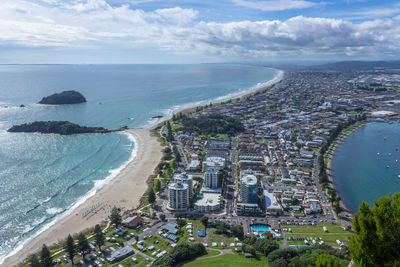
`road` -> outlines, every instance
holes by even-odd
[[[226,196],[226,213],[228,216],[232,216],[234,212],[234,200],[235,186],[235,182],[237,170],[237,164],[236,166],[237,158],[237,149],[238,137],[233,137],[231,147],[232,147],[230,157],[230,171],[228,175],[227,185]]]

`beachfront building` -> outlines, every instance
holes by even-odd
[[[241,172],[240,187],[240,202],[243,203],[257,204],[258,199],[257,194],[257,179],[253,172],[250,170],[246,170]]]
[[[221,194],[213,193],[204,193],[202,198],[197,201],[194,205],[194,209],[199,212],[204,213],[211,213],[220,210],[221,206]]]
[[[143,222],[143,219],[139,216],[134,216],[136,215],[128,217],[122,221],[122,225],[127,226],[125,227],[133,228],[137,226],[142,220]]]
[[[175,174],[173,177],[173,181],[176,183],[177,183],[187,184],[188,186],[189,194],[189,198],[192,198],[193,196],[193,179],[192,175],[188,175],[188,174],[184,172],[182,173]]]
[[[186,210],[189,206],[189,188],[187,184],[181,183],[171,183],[168,187],[168,197],[169,199],[167,208],[173,210],[178,210],[182,211]]]
[[[208,188],[220,188],[222,185],[222,178],[219,172],[218,168],[214,167],[207,167],[207,168],[204,174],[204,186]]]
[[[121,261],[126,258],[134,254],[134,251],[132,247],[130,246],[126,246],[122,248],[112,252],[108,258],[106,259],[111,263],[115,263]]]

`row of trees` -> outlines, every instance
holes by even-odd
[[[338,250],[326,245],[318,245],[310,247],[304,247],[296,250],[291,248],[279,249],[279,244],[274,239],[273,234],[266,232],[263,239],[252,237],[245,238],[243,242],[244,243],[243,252],[251,254],[257,258],[259,253],[267,257],[270,267],[311,267],[315,266],[320,267],[332,267],[347,266],[350,260],[347,250]]]
[[[276,249],[269,253],[267,257],[270,267],[285,267],[289,266],[294,267],[309,267],[313,266],[320,267],[347,267],[350,261],[350,260],[346,252],[336,250],[329,246],[325,245],[319,245],[317,246],[300,248],[296,250],[291,248],[281,249]]]
[[[244,239],[244,234],[243,227],[240,225],[229,225],[228,223],[221,221],[215,221],[217,222],[208,223],[207,221],[207,225],[212,226],[210,227],[216,228],[215,233],[217,234],[224,235],[228,237],[234,236],[242,240]],[[203,218],[201,221],[203,222]]]
[[[68,256],[74,266],[74,257],[80,252],[84,261],[86,256],[90,251],[90,247],[88,242],[84,234],[80,233],[77,238],[77,242],[74,241],[71,235],[68,235],[64,245],[64,248],[68,255]],[[51,267],[54,265],[50,251],[44,243],[40,255],[40,259],[35,255],[32,256],[30,262],[31,262],[30,267]],[[93,233],[95,238],[95,242],[99,249],[105,244],[105,236],[99,224],[96,224]],[[117,207],[114,207],[111,212],[110,219],[111,223],[117,226],[121,225],[122,219],[120,211]]]
[[[71,235],[68,236],[64,245],[64,248],[67,253],[72,265],[74,265],[74,257],[80,252],[84,261],[86,256],[90,251],[90,247],[88,242],[84,234],[80,233],[78,237],[77,243],[75,243]],[[31,262],[30,267],[50,267],[54,266],[52,257],[50,251],[47,246],[43,244],[40,256],[40,260],[35,254],[31,258]],[[94,229],[95,242],[99,249],[105,244],[105,237],[99,224],[97,224]]]
[[[355,117],[355,118],[350,119],[343,123],[341,123],[332,131],[331,131],[329,136],[326,141],[322,146],[318,157],[319,171],[319,181],[321,185],[324,189],[328,190],[329,199],[331,203],[332,203],[336,213],[341,213],[342,209],[340,205],[340,197],[333,188],[329,187],[329,178],[327,172],[327,167],[325,163],[325,155],[331,145],[339,136],[343,130],[358,122],[366,119],[366,115],[364,114]]]

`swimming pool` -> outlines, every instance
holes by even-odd
[[[259,236],[257,235],[262,235],[266,232],[270,230],[270,227],[266,225],[253,225],[252,224],[251,229],[253,232],[253,234]]]

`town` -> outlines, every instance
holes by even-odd
[[[256,266],[280,266],[270,255],[279,248],[308,248],[314,246],[333,248],[343,267],[349,263],[347,249],[352,232],[351,215],[341,203],[327,174],[333,143],[333,132],[339,128],[345,131],[359,126],[368,121],[383,121],[398,120],[400,109],[398,75],[381,69],[373,71],[344,72],[310,70],[286,71],[282,80],[272,87],[241,98],[197,107],[195,111],[175,114],[172,119],[157,129],[165,144],[163,160],[158,166],[149,191],[138,209],[126,212],[122,218],[116,209],[110,224],[102,231],[106,239],[96,253],[96,237],[89,238],[92,254],[80,260],[80,266],[149,266],[153,265],[174,266],[184,261],[189,266],[203,266],[190,261],[197,257],[213,259],[218,255]],[[56,263],[65,266],[68,262],[67,251],[52,256]],[[173,255],[168,252],[181,245],[182,255],[177,252]],[[260,251],[265,262],[258,264]]]

